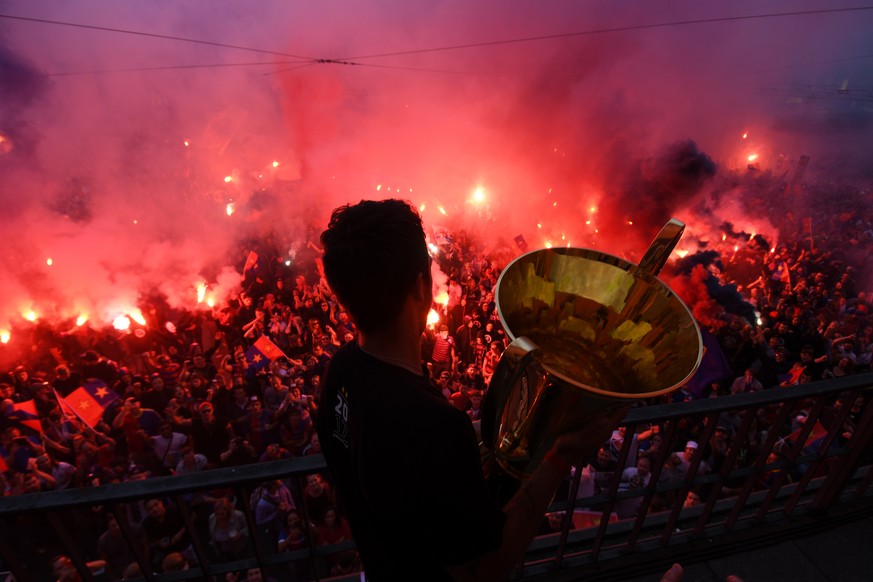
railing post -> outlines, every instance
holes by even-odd
[[[833,503],[858,468],[858,464],[863,455],[868,449],[873,438],[873,403],[868,402],[860,423],[846,445],[851,451],[827,478],[824,484],[810,504],[810,508],[815,511],[826,511]]]
[[[148,554],[148,550],[144,553],[133,532],[129,522],[126,510],[126,504],[122,503],[114,503],[111,510],[114,517],[128,546],[132,551],[140,568],[142,576],[149,582],[154,582],[155,575],[151,566],[150,556]]]
[[[65,549],[76,568],[79,574],[85,582],[89,582],[94,578],[74,537],[69,532],[66,526],[55,511],[48,511],[47,516],[48,520],[55,532],[59,537]]]

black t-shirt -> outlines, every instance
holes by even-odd
[[[366,355],[354,341],[340,349],[329,364],[317,428],[325,457],[336,482],[339,500],[347,515],[369,579],[378,581],[401,579],[436,580],[449,578],[442,565],[459,565],[500,547],[505,516],[489,496],[481,467],[477,440],[469,416],[451,406],[426,378]]]

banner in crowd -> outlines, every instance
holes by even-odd
[[[28,400],[23,402],[16,402],[12,404],[11,409],[6,415],[8,419],[18,424],[20,429],[29,434],[40,434],[43,432],[40,420],[37,411],[34,400]]]
[[[287,357],[281,349],[266,335],[261,335],[246,352],[245,355],[249,365],[257,370],[268,366],[271,361],[281,357]]]
[[[828,431],[818,420],[815,424],[807,437],[804,446],[804,451],[812,446],[818,441],[822,441],[827,435]],[[784,441],[793,444],[800,437],[803,427],[802,427],[784,438]]]
[[[118,394],[108,387],[106,383],[98,379],[91,379],[65,397],[61,396],[56,390],[55,394],[65,414],[74,414],[92,429],[100,421],[107,407],[120,398]]]
[[[256,267],[258,260],[258,254],[254,251],[250,251],[247,256],[243,271],[244,275],[249,269]]]

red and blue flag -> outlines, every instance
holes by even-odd
[[[107,407],[121,397],[116,392],[109,388],[106,383],[98,379],[91,379],[65,397],[56,392],[56,396],[64,411],[75,415],[92,428],[100,421]]]

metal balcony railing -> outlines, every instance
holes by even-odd
[[[842,509],[851,513],[860,507],[867,511],[873,508],[873,493],[870,489],[873,433],[873,374],[865,374],[789,388],[781,388],[750,394],[633,409],[623,422],[629,436],[639,427],[658,422],[664,425],[663,442],[652,463],[652,477],[646,486],[632,490],[620,487],[620,469],[613,473],[606,488],[597,495],[576,499],[574,493],[585,476],[580,472],[574,475],[568,500],[553,504],[550,510],[563,517],[559,531],[536,538],[515,574],[516,578],[580,579],[601,576],[618,579],[633,576],[633,567],[656,563],[667,564],[687,557],[688,552],[724,551],[723,545],[757,537],[779,539],[789,536],[792,528],[809,529],[824,524]],[[682,450],[689,431],[700,445],[692,456],[684,479],[668,481],[660,477],[672,451]],[[714,447],[707,447],[719,426],[733,423],[733,434],[724,445],[718,467],[705,472],[702,462]],[[629,500],[640,504],[635,516],[616,520],[615,507]],[[633,445],[631,439],[625,437],[617,465],[623,468]],[[700,503],[686,506],[682,501],[693,491]],[[578,520],[578,513],[590,516],[595,507],[594,519]],[[576,527],[579,521],[596,524],[592,527]]]
[[[652,456],[651,478],[646,486],[627,489],[621,482],[621,470],[612,471],[596,495],[576,498],[590,476],[578,470],[569,482],[569,493],[549,508],[555,531],[537,537],[513,575],[515,579],[575,579],[643,568],[700,550],[699,539],[712,549],[720,542],[765,535],[777,528],[780,536],[800,524],[827,522],[839,510],[870,502],[873,407],[866,404],[873,392],[873,373],[744,395],[633,409],[623,423],[627,436],[652,423],[663,424],[661,447]],[[314,456],[119,484],[0,498],[0,558],[18,582],[50,580],[50,560],[59,553],[68,556],[84,580],[113,579],[88,564],[99,557],[98,538],[106,530],[104,514],[112,514],[120,527],[120,538],[139,567],[140,579],[151,581],[199,579],[224,580],[225,573],[258,567],[277,579],[327,579],[332,577],[331,563],[355,550],[353,541],[317,547],[311,531],[303,548],[279,553],[274,540],[257,523],[250,499],[257,486],[277,478],[290,486],[299,505],[306,475],[326,471],[322,456]],[[135,510],[152,498],[161,498],[178,512],[191,539],[189,570],[155,575],[153,557],[137,539]],[[208,530],[209,498],[217,490],[233,499],[245,516],[249,536],[246,550],[232,560],[215,552]],[[671,453],[681,448],[690,433],[700,443],[682,479],[667,481],[661,475]],[[731,424],[733,433],[724,444],[708,447],[719,424]],[[624,468],[633,448],[633,439],[625,437],[617,465]],[[620,518],[616,509],[628,503],[637,508],[634,515]],[[715,450],[720,461],[709,471],[701,462]],[[793,434],[789,426],[802,409],[806,421]],[[682,503],[690,491],[700,498],[696,505]],[[359,573],[345,578],[361,579]]]

